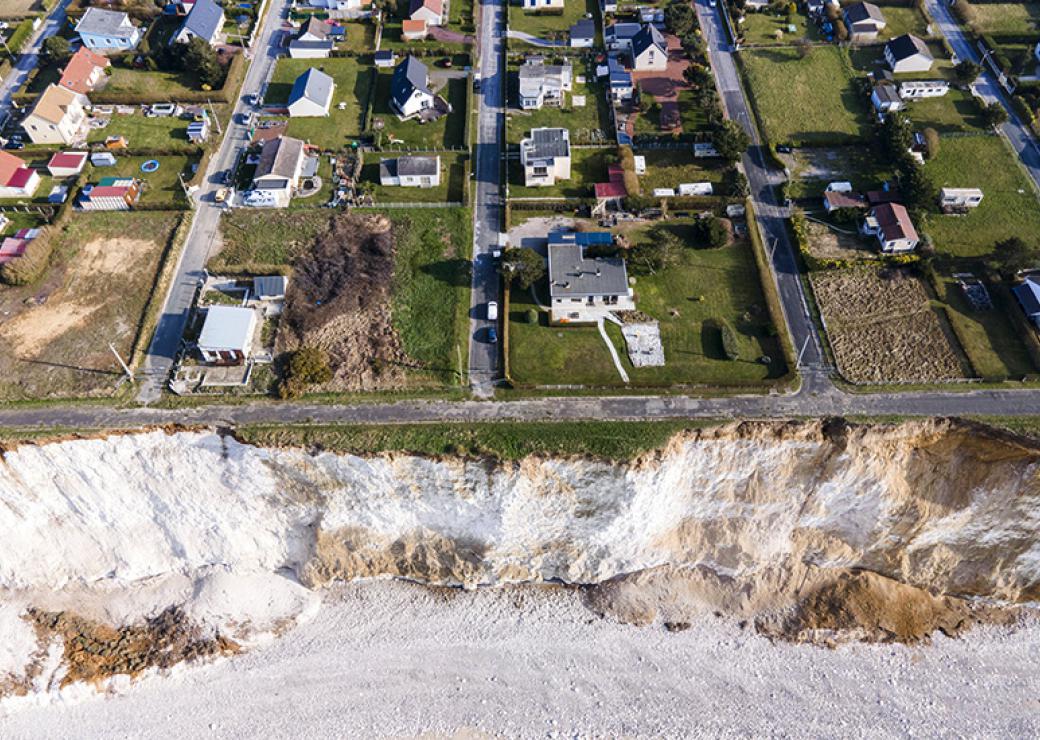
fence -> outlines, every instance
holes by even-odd
[[[401,202],[389,203],[381,203],[370,205],[364,205],[352,206],[353,208],[360,209],[380,210],[383,209],[432,209],[459,208],[465,205],[459,201],[444,202],[406,203]]]

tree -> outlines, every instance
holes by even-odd
[[[925,210],[931,207],[935,201],[935,191],[932,183],[925,173],[924,168],[916,165],[912,160],[908,160],[897,174],[897,183],[907,206],[919,210]]]
[[[713,145],[721,157],[730,162],[737,162],[750,145],[750,138],[743,128],[736,122],[732,120],[724,120],[715,130],[713,136]]]
[[[961,23],[968,25],[973,24],[977,18],[977,14],[975,9],[968,0],[956,0],[953,6],[953,13]]]
[[[46,63],[60,65],[64,63],[71,55],[70,43],[66,38],[59,36],[50,36],[44,42],[42,46],[42,55]]]
[[[545,260],[536,252],[529,248],[522,248],[512,247],[504,250],[500,263],[501,274],[510,281],[515,281],[523,289],[528,289],[544,276],[546,272]]]
[[[202,38],[194,37],[184,47],[182,52],[181,61],[184,69],[195,73],[202,84],[217,88],[222,82],[223,70],[219,62],[215,51],[209,43]]]
[[[982,117],[987,126],[994,128],[1006,122],[1008,118],[1007,112],[1000,103],[994,102],[985,105],[982,110]]]
[[[731,167],[727,172],[727,192],[729,196],[740,198],[746,198],[750,193],[749,183],[744,173],[739,170],[735,167]]]
[[[330,381],[333,375],[326,352],[321,348],[310,346],[306,346],[294,351],[291,355],[279,389],[279,395],[284,398],[291,398],[298,397],[307,385],[324,383]]]
[[[973,83],[981,72],[981,66],[969,59],[965,59],[958,63],[954,68],[955,79],[960,83],[966,85]]]
[[[684,2],[672,2],[665,10],[665,24],[668,30],[675,35],[681,38],[686,36],[699,27],[696,15],[692,5]]]
[[[628,262],[633,271],[652,274],[672,266],[678,261],[678,251],[680,246],[676,237],[669,233],[656,230],[653,241],[639,243],[628,250]]]
[[[713,215],[710,215],[703,218],[698,219],[695,225],[696,232],[699,238],[705,241],[710,248],[720,248],[726,246],[729,241],[729,231],[722,220]]]
[[[833,25],[836,39],[840,42],[844,42],[848,40],[849,36],[848,30],[843,20],[838,19],[833,21]]]
[[[1019,237],[1011,237],[997,243],[991,260],[993,265],[1005,278],[1009,279],[1024,270],[1036,267],[1040,260],[1040,251],[1029,245]]]
[[[880,138],[892,162],[899,163],[906,158],[908,150],[913,142],[913,134],[911,124],[904,114],[897,112],[892,112],[887,115],[881,125]]]
[[[925,155],[928,160],[935,159],[938,155],[940,147],[940,137],[936,129],[929,127],[923,130],[923,136],[925,141],[926,151]]]

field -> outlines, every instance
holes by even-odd
[[[341,149],[362,133],[362,121],[369,97],[372,78],[372,68],[360,65],[353,58],[330,58],[321,61],[321,68],[335,80],[335,87],[332,106],[328,117],[291,118],[286,131],[287,135],[302,139],[327,150]],[[314,65],[315,60],[283,58],[279,60],[265,97],[265,102],[272,105],[283,105],[287,102],[293,83],[298,76]],[[347,104],[342,111],[338,107],[341,102]]]
[[[116,390],[122,372],[107,346],[111,341],[125,359],[130,356],[144,310],[152,291],[160,260],[182,215],[170,212],[77,214],[55,237],[55,250],[50,271],[38,284],[18,288],[0,287],[0,337],[6,349],[0,356],[0,399],[9,400],[68,397],[109,396]]]
[[[372,193],[376,204],[402,202],[463,202],[467,185],[465,171],[465,160],[468,155],[448,153],[439,155],[441,160],[441,185],[433,188],[401,187],[385,187],[380,184],[379,177],[380,160],[385,158],[390,159],[394,155],[370,155],[362,170],[362,181],[373,184]]]
[[[724,173],[721,168],[722,159],[696,159],[688,148],[681,150],[645,150],[640,153],[646,157],[646,173],[639,178],[643,193],[650,194],[656,188],[677,188],[680,183],[711,182],[715,189],[715,194],[719,194],[719,186],[722,182]]]
[[[550,187],[527,187],[523,185],[524,173],[518,159],[510,162],[509,170],[510,174],[509,194],[511,198],[578,198],[593,197],[593,184],[607,180],[607,166],[611,159],[616,157],[615,149],[608,147],[602,148],[572,148],[571,178]]]
[[[132,115],[113,115],[106,127],[92,129],[88,137],[88,143],[103,142],[108,136],[124,136],[133,150],[159,149],[164,150],[178,149],[195,150],[197,146],[187,139],[188,121],[175,117],[161,117],[149,118],[142,114]],[[216,138],[215,128],[211,137]]]
[[[1014,236],[1018,236],[1040,247],[1040,205],[1030,183],[1002,139],[996,136],[984,135],[967,137],[942,138],[938,157],[926,164],[925,170],[935,187],[979,187],[985,195],[980,206],[964,216],[929,214],[924,230],[933,238],[937,251],[956,256],[969,257],[982,256],[991,252],[998,241]]]
[[[308,248],[318,234],[329,226],[330,214],[325,209],[305,212],[271,211],[251,209],[234,209],[221,219],[222,249],[210,259],[207,268],[215,274],[227,272],[263,272],[291,264],[299,254]]]
[[[839,48],[827,46],[814,48],[806,58],[800,58],[797,50],[788,48],[746,50],[741,53],[753,99],[770,143],[827,144],[864,136],[869,120],[865,101],[857,92],[853,82],[853,72]]]
[[[1020,35],[1032,33],[1040,33],[1040,4],[1033,2],[1019,2],[1017,3],[977,3],[973,4],[976,16],[975,25],[982,33],[993,34],[1007,34]]]
[[[945,319],[930,303],[928,293],[921,280],[904,271],[863,268],[852,270],[817,271],[810,275],[815,295],[827,328],[827,333],[839,371],[846,380],[855,383],[935,382],[964,377],[967,371]]]
[[[187,92],[200,90],[196,75],[182,71],[149,71],[141,69],[132,69],[113,64],[108,81],[99,97],[104,98],[105,93],[122,94],[140,94],[147,89],[149,98],[156,100],[165,100]]]
[[[609,108],[601,86],[593,82],[585,83],[574,83],[572,93],[567,94],[567,105],[559,108],[547,107],[534,111],[521,111],[516,105],[518,81],[515,75],[510,75],[509,94],[511,105],[507,114],[507,141],[511,144],[518,144],[525,134],[533,128],[548,127],[561,127],[569,129],[572,143],[602,143],[606,142],[611,129]],[[573,95],[585,96],[585,106],[573,107]],[[574,70],[575,77],[581,73],[582,65],[577,64]]]
[[[352,51],[356,54],[362,54],[374,51],[376,26],[373,22],[361,21],[349,21],[342,24],[346,31],[346,36],[344,40],[337,43],[337,49]]]
[[[879,38],[883,40],[894,38],[904,34],[909,33],[923,39],[928,38],[927,28],[928,24],[923,15],[915,7],[902,7],[894,5],[886,5],[881,9],[886,21],[886,27]]]
[[[838,225],[843,231],[837,231],[817,222],[806,220],[806,226],[809,250],[812,256],[822,260],[853,260],[865,258],[877,258],[877,243],[875,239],[862,237],[857,233],[843,233],[851,230],[849,225]]]
[[[372,108],[372,129],[378,126],[377,121],[382,121],[383,127],[379,129],[385,146],[396,145],[399,141],[401,146],[428,151],[464,146],[464,131],[466,115],[466,79],[451,78],[442,88],[434,76],[430,86],[451,104],[453,112],[430,123],[422,124],[418,120],[400,121],[390,108],[390,90],[392,73],[386,72],[378,74],[376,82],[375,102]]]
[[[931,127],[942,133],[965,131],[970,132],[982,132],[988,129],[982,119],[979,105],[969,92],[952,88],[946,96],[918,100],[910,102],[907,111],[909,117],[916,127],[924,128]]]
[[[588,13],[593,19],[598,17],[598,4],[593,0],[573,0],[566,3],[562,14],[557,15],[529,13],[514,5],[510,5],[508,9],[509,13],[508,17],[510,30],[526,33],[540,38],[552,40],[567,40],[569,28]]]
[[[816,24],[809,22],[803,12],[798,12],[795,17],[797,29],[796,33],[789,33],[785,15],[776,15],[770,12],[748,12],[744,17],[744,22],[740,26],[746,44],[791,44],[794,40],[803,38],[813,41],[821,41],[822,37]],[[782,36],[778,41],[776,35],[777,30],[781,32]]]
[[[3,0],[0,3],[0,17],[11,18],[28,15],[32,11],[40,8],[38,0]]]
[[[865,144],[852,146],[797,148],[792,153],[779,155],[792,174],[787,193],[791,199],[821,198],[828,183],[835,181],[849,181],[858,192],[880,189],[883,181],[890,178],[891,174],[883,166],[883,158],[870,146]],[[816,201],[811,207],[818,210],[822,205]]]

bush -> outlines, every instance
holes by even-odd
[[[30,284],[41,278],[48,268],[53,250],[52,241],[49,234],[49,229],[44,229],[43,233],[28,243],[26,250],[21,256],[0,266],[0,280],[9,285],[17,286]]]
[[[710,215],[697,220],[695,225],[698,237],[703,240],[712,248],[718,248],[726,246],[729,241],[729,232],[726,226],[721,219],[713,215]]]
[[[524,317],[525,323],[532,324],[538,324],[538,313],[536,309],[530,308],[525,312]]]
[[[739,358],[739,347],[736,334],[734,330],[727,320],[723,319],[716,319],[714,322],[720,334],[721,343],[724,355],[727,359],[732,361]]]
[[[966,25],[973,24],[977,18],[977,14],[974,8],[968,0],[956,0],[953,6],[953,13],[960,22]]]
[[[641,188],[638,177],[635,171],[635,163],[634,154],[631,146],[624,145],[619,147],[620,163],[623,171],[624,183],[628,195],[635,196],[640,194]]]
[[[925,157],[930,160],[935,159],[938,155],[940,147],[940,137],[936,129],[930,127],[923,130],[923,134],[925,141],[926,150]]]
[[[318,384],[328,382],[332,377],[332,371],[329,364],[327,353],[322,349],[315,347],[301,347],[290,356],[283,380],[279,388],[279,395],[283,398],[294,398],[300,396],[307,385]]]

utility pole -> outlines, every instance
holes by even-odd
[[[207,98],[207,105],[217,130],[218,136],[222,135],[222,128],[218,117],[215,113],[211,101]]]
[[[178,173],[178,180],[181,186],[190,207],[194,209],[195,205],[190,191],[184,180],[183,173]]]
[[[130,369],[124,361],[113,344],[109,343],[109,348],[117,360],[124,371],[129,381],[133,383],[134,377]]]

